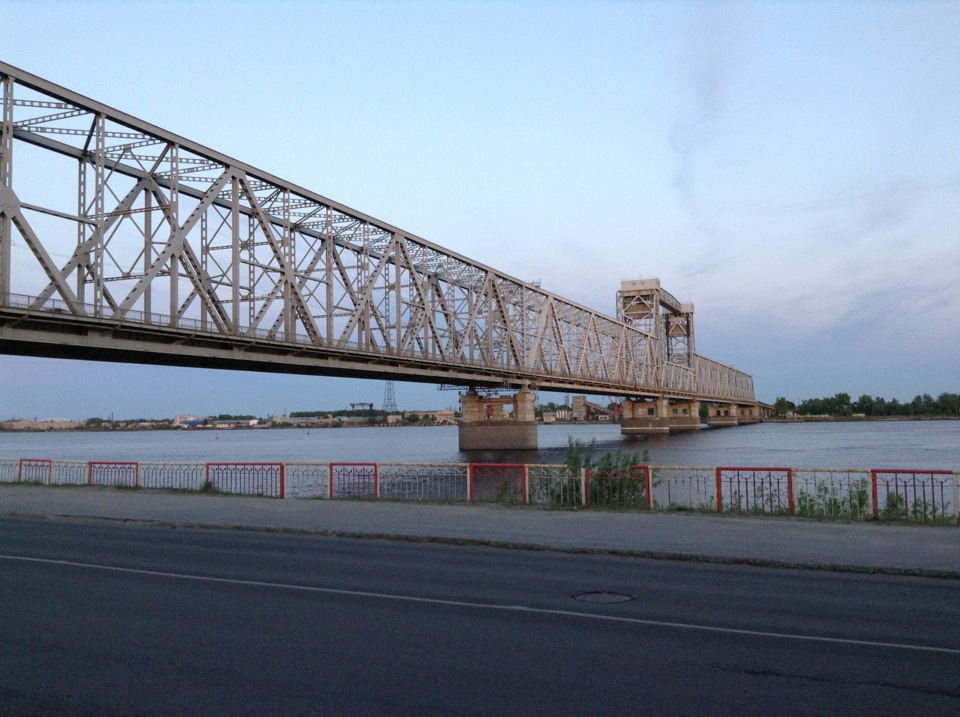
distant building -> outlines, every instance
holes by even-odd
[[[456,412],[452,409],[443,409],[435,412],[435,418],[438,423],[445,424],[456,424]]]
[[[204,421],[200,418],[192,415],[178,415],[173,420],[173,426],[194,428],[199,425]]]
[[[456,424],[456,415],[453,409],[442,409],[433,411],[410,411],[406,412],[408,415],[415,414],[421,422],[428,422],[432,419],[434,423],[442,425]]]
[[[241,419],[239,420],[218,420],[213,423],[214,428],[222,430],[227,430],[242,427],[250,427],[258,425],[258,419]]]
[[[573,405],[572,409],[573,413],[573,419],[577,421],[584,421],[588,419],[588,411],[586,397],[581,395],[573,396]]]

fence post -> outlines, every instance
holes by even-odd
[[[17,480],[18,484],[22,479],[22,470],[24,458],[20,458],[18,462]]]
[[[523,464],[523,475],[522,498],[522,504],[528,504],[529,488],[529,483],[528,468],[527,464]]]
[[[584,495],[585,505],[590,505],[590,467],[585,467],[582,469],[584,477]]]
[[[279,498],[284,499],[285,497],[285,464],[281,463],[280,467],[279,490]]]
[[[332,500],[334,497],[333,480],[333,476],[334,468],[333,463],[328,463],[328,500]]]
[[[717,512],[723,512],[723,504],[722,487],[721,470],[720,466],[715,468],[716,490],[716,497],[717,503],[716,508]]]
[[[209,490],[210,486],[210,462],[204,464],[204,488]]]
[[[871,504],[872,502],[871,511],[873,518],[879,518],[878,495],[878,482],[876,469],[871,469]]]
[[[955,524],[960,523],[960,505],[958,505],[958,498],[960,498],[960,486],[958,486],[960,476],[960,472],[954,471],[953,476],[953,493],[954,515],[954,520]]]
[[[474,495],[473,484],[473,477],[474,467],[473,463],[468,463],[467,490],[467,498],[468,502],[473,502]]]
[[[649,465],[642,466],[644,471],[645,485],[645,503],[648,510],[652,509],[652,489],[651,470]]]
[[[138,461],[135,465],[135,487],[139,488],[140,486],[139,478],[140,474],[140,464]]]
[[[787,468],[787,484],[788,492],[789,512],[790,516],[795,514],[794,494],[793,469],[792,468]]]
[[[88,485],[92,485],[92,474],[93,470],[92,467],[93,463],[94,462],[90,461],[88,463],[88,467],[87,472],[88,474],[87,479],[87,483]]]
[[[374,497],[379,500],[380,494],[379,471],[379,464],[375,462],[374,467]]]

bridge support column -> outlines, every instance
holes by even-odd
[[[701,423],[699,411],[700,411],[700,405],[699,401],[681,401],[670,404],[669,409],[669,423],[671,432],[695,430],[699,430]]]
[[[538,448],[538,441],[535,411],[535,394],[524,388],[511,397],[497,398],[484,398],[472,389],[461,397],[461,421],[459,429],[459,450],[534,450]],[[512,411],[504,410],[508,405]]]
[[[709,406],[707,422],[711,427],[717,427],[736,426],[739,422],[739,408],[737,404],[713,404]]]
[[[669,401],[665,399],[658,399],[637,401],[627,398],[623,403],[623,415],[621,421],[621,433],[625,435],[640,434],[658,434],[669,433],[670,429],[669,410]]]
[[[761,421],[761,417],[759,407],[753,404],[740,404],[738,407],[738,416],[737,414],[738,425],[759,423]]]
[[[664,398],[645,401],[623,400],[623,415],[621,421],[621,433],[625,435],[636,434],[659,434],[679,431],[696,430],[700,428],[699,401],[681,401],[673,402]]]

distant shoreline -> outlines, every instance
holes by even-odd
[[[200,426],[194,427],[165,425],[143,426],[122,426],[114,428],[67,427],[59,428],[54,427],[36,428],[5,428],[0,425],[0,433],[18,434],[23,433],[100,433],[175,432],[193,432],[213,433],[223,431],[252,431],[272,429],[281,430],[313,430],[371,428],[442,427],[456,424],[436,423],[401,423],[353,424],[345,423],[338,425],[321,424],[301,426],[297,425],[242,425],[213,427],[209,426]]]
[[[769,423],[802,423],[833,422],[891,422],[914,421],[953,421],[960,420],[958,416],[799,416],[790,418],[782,417],[778,418],[774,417],[764,418],[762,422]]]
[[[310,430],[380,428],[438,427],[460,425],[456,423],[398,423],[388,424],[344,423],[338,425],[322,424],[302,426],[288,425],[260,425],[254,426],[240,425],[225,427],[185,427],[161,425],[149,426],[127,426],[112,428],[71,427],[57,428],[53,427],[35,428],[7,428],[0,426],[0,433],[18,434],[35,433],[132,433],[153,431],[188,432],[251,431],[271,429],[290,430]],[[762,419],[760,423],[794,424],[817,423],[891,422],[959,421],[960,417],[954,416],[800,416],[785,418],[769,417]],[[616,422],[604,421],[578,421],[545,423],[538,421],[538,425],[574,426],[581,425],[620,425]]]

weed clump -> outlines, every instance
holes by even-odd
[[[583,505],[583,485],[579,477],[583,468],[590,471],[589,492],[589,504],[617,507],[644,507],[646,498],[646,483],[643,473],[637,470],[636,466],[649,464],[650,458],[649,450],[629,452],[605,452],[596,457],[597,449],[595,438],[589,444],[569,436],[565,464],[569,477],[551,491],[551,504],[559,506]]]

